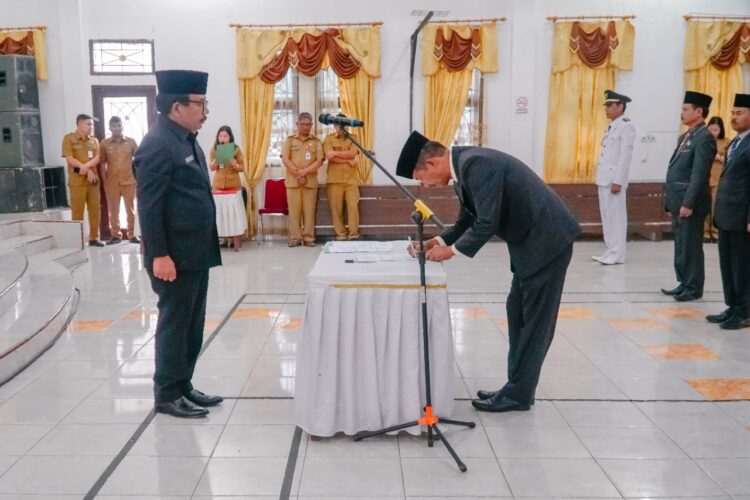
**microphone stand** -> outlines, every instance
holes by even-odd
[[[415,426],[427,426],[427,441],[428,447],[433,447],[433,431],[442,442],[462,473],[468,469],[437,426],[438,422],[472,428],[477,425],[473,422],[458,421],[438,417],[433,411],[431,393],[429,336],[428,327],[427,302],[426,263],[424,244],[424,222],[429,219],[442,229],[446,226],[429,208],[424,202],[417,198],[375,159],[373,155],[354,139],[345,127],[339,126],[341,133],[349,140],[371,161],[410,199],[414,202],[415,211],[411,213],[410,218],[417,225],[418,233],[419,250],[418,254],[420,271],[420,297],[424,363],[425,393],[426,404],[423,410],[423,415],[416,420],[374,431],[362,431],[355,434],[354,441],[360,441],[367,438],[401,430]]]

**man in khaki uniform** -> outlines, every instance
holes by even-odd
[[[136,141],[123,135],[123,125],[120,117],[114,116],[109,120],[109,125],[112,136],[102,141],[100,149],[100,170],[106,192],[109,216],[109,220],[112,238],[107,244],[116,244],[121,242],[121,231],[119,217],[120,198],[124,199],[127,217],[127,238],[134,243],[140,243],[140,239],[134,234],[134,223],[135,219],[134,206],[136,183],[133,173],[132,161],[137,147]]]
[[[359,239],[359,217],[358,206],[359,198],[357,160],[358,151],[352,142],[345,137],[337,126],[336,131],[326,136],[323,142],[323,150],[328,161],[326,191],[331,210],[332,220],[337,240]],[[344,204],[346,204],[348,228],[348,232],[343,220]],[[349,134],[358,142],[358,137],[354,134]],[[338,117],[346,117],[342,113]]]
[[[83,221],[84,209],[88,209],[89,227],[89,246],[103,247],[104,243],[99,240],[100,208],[99,177],[97,169],[100,160],[99,149],[99,144],[96,138],[91,135],[93,127],[93,120],[91,116],[84,114],[79,114],[76,119],[76,131],[65,135],[62,142],[62,156],[66,159],[68,167],[68,183],[70,194],[70,201],[72,216],[72,220]]]
[[[281,156],[286,169],[286,186],[289,214],[288,235],[289,247],[300,246],[304,240],[304,246],[315,247],[315,226],[316,208],[318,187],[317,172],[323,162],[324,157],[322,144],[315,136],[311,135],[313,122],[311,113],[304,112],[299,114],[297,124],[297,133],[288,137],[283,144]]]

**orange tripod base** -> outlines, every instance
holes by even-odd
[[[430,406],[426,406],[424,409],[425,413],[424,417],[418,419],[417,422],[421,425],[432,427],[439,422],[439,418],[433,414],[433,408]]]

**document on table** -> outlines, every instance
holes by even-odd
[[[372,253],[389,253],[393,252],[393,246],[392,242],[364,241],[334,241],[324,244],[323,251],[327,253],[359,253],[363,254]]]

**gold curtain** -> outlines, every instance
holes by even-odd
[[[288,38],[292,38],[299,43],[303,35],[308,34],[319,36],[324,32],[318,29],[302,30],[255,30],[248,28],[239,28],[236,34],[237,79],[247,79],[257,77],[265,66],[270,63],[283,48]],[[380,76],[380,33],[378,25],[367,28],[359,29],[349,28],[340,30],[342,36],[335,38],[335,42],[354,56],[360,65],[360,69],[365,71],[370,77],[376,78]],[[327,69],[331,64],[326,60],[323,65],[323,69]]]
[[[0,43],[9,38],[15,41],[20,41],[28,36],[29,31],[32,33],[33,47],[29,55],[34,55],[36,64],[37,79],[41,81],[47,81],[48,77],[46,58],[46,39],[44,30],[37,29],[22,31],[0,31]]]
[[[254,188],[263,176],[269,144],[274,106],[274,95],[275,85],[263,82],[259,76],[255,78],[240,80],[241,127],[243,136],[242,149],[245,155],[245,165],[244,170],[248,191],[249,202],[247,208],[248,229],[247,236],[251,237],[256,233],[255,223],[257,207],[254,195]]]
[[[473,69],[466,68],[460,71],[450,72],[444,69],[439,70],[433,75],[425,77],[424,133],[426,137],[446,145],[450,145],[459,127],[461,118],[466,104],[471,84]]]
[[[571,38],[574,22],[555,23],[553,35],[553,54],[549,96],[547,127],[545,147],[544,180],[549,183],[586,183],[595,181],[597,160],[607,120],[602,107],[604,100],[604,90],[608,88],[614,90],[617,70],[632,70],[634,38],[634,28],[628,20],[613,21],[616,39],[607,39],[608,55],[599,67],[591,67],[583,61],[579,51],[581,40]],[[585,33],[591,33],[598,29],[604,34],[613,28],[609,22],[597,23],[578,23]]]
[[[241,28],[236,31],[236,49],[237,75],[239,82],[243,140],[242,144],[245,155],[245,175],[250,198],[247,211],[248,221],[248,237],[255,235],[255,223],[257,208],[253,192],[263,175],[270,139],[274,105],[274,85],[263,82],[260,76],[263,69],[283,48],[289,38],[293,38],[297,43],[307,33],[318,36],[324,32],[318,29],[306,30],[278,30]],[[341,37],[335,38],[336,44],[354,56],[361,67],[354,78],[347,81],[338,79],[343,111],[365,121],[363,141],[365,147],[371,148],[374,142],[373,79],[380,77],[380,31],[378,25],[367,28],[341,28]],[[359,175],[361,183],[372,183],[372,166],[369,161],[360,160]],[[323,70],[331,66],[327,56],[322,65]]]
[[[364,126],[357,131],[364,147],[371,150],[374,145],[374,79],[380,77],[380,29],[376,26],[364,29],[352,28],[341,29],[343,46],[361,63],[361,70],[351,79],[338,78],[340,100],[343,113],[350,117],[356,117],[364,122]],[[360,184],[370,185],[373,181],[372,172],[372,163],[363,155],[359,155],[358,174]]]
[[[496,23],[483,23],[479,28],[468,25],[442,25],[428,24],[423,30],[421,46],[422,50],[422,73],[425,78],[424,132],[426,137],[447,145],[451,144],[459,125],[471,85],[473,69],[486,73],[498,72],[498,58]],[[441,59],[444,54],[443,47],[436,47],[437,32],[442,29],[442,38],[450,43],[455,34],[464,39],[472,39],[470,50],[472,51],[471,57],[463,68],[457,71],[450,71]],[[479,46],[475,45],[475,39],[479,39]]]
[[[742,93],[744,88],[743,82],[742,63],[750,63],[750,52],[744,52],[740,49],[736,62],[726,69],[721,69],[712,59],[721,52],[722,46],[728,42],[743,27],[742,23],[727,21],[714,21],[710,22],[696,21],[688,21],[684,63],[685,79],[685,90],[693,90],[711,95],[713,99],[709,112],[709,116],[721,116],[727,128],[730,122],[735,93]]]
[[[357,131],[363,147],[367,149],[372,149],[374,142],[374,109],[373,78],[360,70],[353,78],[349,79],[338,78],[339,95],[343,113],[350,117],[355,117],[364,121],[364,126]],[[358,162],[358,171],[359,183],[369,185],[373,183],[372,172],[372,163],[365,156],[360,154]]]

